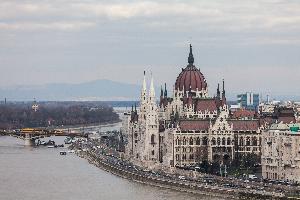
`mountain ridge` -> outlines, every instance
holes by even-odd
[[[64,101],[73,100],[71,101],[82,100],[82,101],[89,100],[136,100],[139,96],[141,86],[140,85],[125,83],[104,79],[100,79],[81,83],[54,83],[39,85],[24,85],[11,86],[7,88],[0,88],[0,98],[9,100],[18,101],[29,101],[35,99],[39,100],[58,101],[56,100]]]
[[[5,99],[5,98],[9,101],[32,101],[35,99],[38,101],[135,101],[139,99],[141,89],[141,85],[121,82],[105,79],[98,79],[90,81],[81,83],[51,83],[39,85],[22,85],[10,86],[6,88],[0,88],[0,101]],[[273,95],[274,99],[283,100],[289,100],[300,101],[300,95]],[[236,101],[236,94],[230,93],[228,96],[228,100]],[[157,100],[159,98],[160,88],[155,87]]]

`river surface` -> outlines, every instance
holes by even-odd
[[[179,200],[183,199],[187,200],[206,199],[221,199],[219,198],[211,198],[207,196],[202,196],[169,190],[137,183],[124,179],[118,177],[102,170],[87,162],[86,160],[71,154],[64,156],[59,155],[59,151],[67,149],[65,148],[56,148],[58,149],[43,147],[24,147],[24,141],[17,138],[6,136],[0,136],[0,200],[30,200],[34,199],[49,200],[170,200]],[[63,144],[64,137],[52,137],[56,142],[56,144]],[[115,127],[110,128],[115,129]]]

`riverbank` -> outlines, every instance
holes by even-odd
[[[219,186],[214,186],[201,184],[196,182],[182,181],[157,177],[153,176],[146,176],[139,173],[135,173],[107,162],[105,156],[101,156],[91,151],[80,151],[77,156],[87,159],[89,163],[93,164],[99,168],[115,175],[132,181],[149,185],[157,187],[179,191],[197,194],[204,195],[211,197],[220,197],[228,199],[288,199],[278,194],[272,194],[268,192],[261,193],[250,190],[240,188],[236,189],[230,189]]]
[[[121,122],[120,118],[119,120],[115,120],[110,122],[100,123],[83,124],[73,125],[60,126],[54,127],[54,129],[66,130],[71,129],[87,128],[87,129],[91,128],[104,127],[110,127],[115,125]]]
[[[207,190],[209,188],[201,188],[204,190],[198,190],[197,186],[191,187],[190,185],[178,183],[170,181],[166,181],[161,179],[157,179],[152,177],[146,177],[121,169],[110,164],[105,162],[98,157],[94,154],[90,152],[84,152],[82,151],[76,154],[82,158],[87,159],[89,163],[93,164],[99,168],[122,178],[123,178],[140,183],[149,185],[162,188],[175,190],[180,191],[209,196],[226,198],[231,199],[239,199],[231,195],[225,194],[226,195],[217,193]]]

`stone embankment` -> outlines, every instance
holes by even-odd
[[[169,179],[149,176],[145,176],[137,173],[135,173],[111,164],[107,162],[98,155],[93,152],[89,151],[82,152],[78,152],[78,156],[87,159],[89,162],[102,169],[120,177],[141,183],[158,187],[180,191],[209,196],[214,197],[220,197],[224,199],[288,199],[284,197],[281,197],[277,194],[265,193],[261,193],[258,191],[249,190],[241,188],[235,189],[231,189],[219,186],[215,186],[200,184],[196,182],[180,181]]]

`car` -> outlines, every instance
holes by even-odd
[[[249,179],[254,180],[258,179],[257,178],[256,175],[250,174],[248,175]]]
[[[185,180],[185,176],[179,176],[177,177],[181,180]]]

